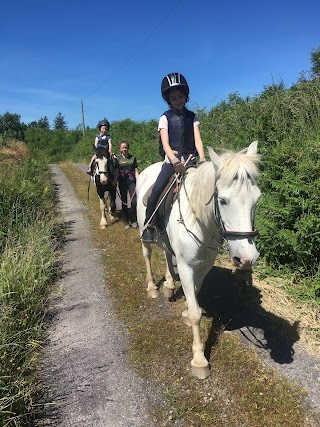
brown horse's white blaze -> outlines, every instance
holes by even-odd
[[[210,161],[206,162],[196,169],[189,170],[179,195],[180,203],[174,202],[167,224],[166,229],[170,244],[176,257],[176,262],[182,286],[186,300],[186,308],[182,314],[184,322],[192,327],[193,337],[193,357],[191,361],[192,373],[199,378],[206,378],[209,374],[209,363],[204,354],[204,346],[200,336],[200,322],[202,313],[197,300],[197,295],[200,289],[204,278],[211,269],[224,239],[227,241],[232,263],[241,269],[250,268],[255,264],[259,255],[252,238],[257,234],[253,227],[255,207],[261,193],[256,182],[258,176],[257,165],[259,158],[257,154],[257,140],[246,149],[238,153],[226,153],[219,157],[209,146]],[[137,183],[137,207],[138,221],[141,234],[144,225],[145,209],[143,202],[144,195],[154,182],[161,169],[161,163],[157,163],[144,170],[139,176]],[[154,299],[159,295],[159,291],[153,279],[151,264],[151,245],[143,243],[143,253],[146,263],[147,294]],[[173,294],[174,282],[169,267],[170,254],[166,253],[167,261],[166,279],[164,283],[164,292],[167,297]],[[157,245],[164,249],[163,243],[160,236]]]

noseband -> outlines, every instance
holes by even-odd
[[[108,171],[102,170],[104,171],[100,171],[99,169],[99,165],[97,161],[96,163],[96,175],[100,176],[100,174],[103,174],[107,176],[108,178]]]
[[[218,200],[218,192],[219,191],[215,190],[214,195],[215,210],[215,214],[220,232],[223,238],[227,239],[230,238],[243,238],[252,239],[258,235],[258,231],[253,228],[255,227],[252,227],[252,231],[230,231],[226,230],[220,212]],[[212,200],[212,196],[210,200],[208,203]]]

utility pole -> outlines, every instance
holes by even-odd
[[[81,102],[82,118],[82,123],[83,137],[85,134],[85,126],[84,115],[84,111],[83,102],[81,98]]]

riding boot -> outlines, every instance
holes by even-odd
[[[141,236],[141,241],[144,243],[157,243],[156,232],[154,225],[154,216],[150,222],[150,219],[155,209],[156,205],[156,204],[152,203],[149,198],[147,205],[146,214],[146,218],[144,224],[144,226],[148,225],[147,226],[144,230]]]
[[[144,243],[155,243],[157,242],[156,233],[155,227],[151,225],[148,225],[146,229],[143,232],[141,236],[141,241]]]

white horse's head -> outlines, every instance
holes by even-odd
[[[240,268],[250,268],[257,261],[259,254],[254,243],[253,238],[257,233],[254,229],[254,217],[256,204],[261,194],[256,182],[258,175],[257,164],[259,161],[259,156],[257,153],[257,140],[250,144],[248,148],[237,153],[226,153],[219,157],[209,146],[208,148],[209,154],[216,171],[216,181],[215,202],[216,216],[220,223],[221,232],[228,243],[232,263]]]

